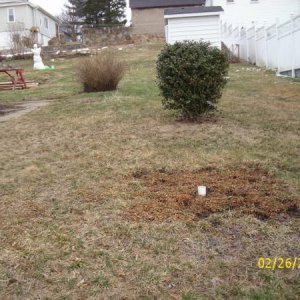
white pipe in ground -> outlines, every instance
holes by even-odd
[[[199,196],[206,197],[207,195],[207,187],[205,186],[198,186],[198,194]]]

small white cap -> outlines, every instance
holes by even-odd
[[[204,197],[207,195],[207,187],[205,186],[198,186],[198,195]]]

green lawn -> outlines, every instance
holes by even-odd
[[[231,65],[230,79],[220,103],[217,117],[200,123],[188,123],[177,121],[173,114],[162,109],[158,88],[155,83],[155,61],[162,45],[126,47],[118,53],[127,62],[127,73],[116,92],[83,94],[74,74],[75,59],[55,61],[56,71],[31,71],[31,61],[18,62],[26,71],[27,80],[38,80],[41,84],[39,88],[13,92],[0,92],[0,104],[34,100],[55,100],[47,106],[24,116],[0,124],[0,299],[255,299],[298,299],[300,295],[300,270],[259,270],[256,263],[259,257],[300,257],[300,219],[296,217],[284,217],[262,221],[251,216],[237,217],[231,211],[215,214],[199,220],[182,220],[167,222],[130,221],[123,217],[123,212],[139,201],[147,201],[133,196],[141,187],[139,183],[127,179],[129,175],[139,170],[156,170],[162,168],[173,170],[190,170],[211,166],[225,170],[256,164],[286,183],[294,197],[300,197],[300,81],[278,78],[271,72],[246,71],[247,65]]]

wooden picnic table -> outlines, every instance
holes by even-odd
[[[15,90],[17,86],[21,86],[22,89],[26,89],[27,87],[25,79],[23,75],[24,70],[20,68],[1,68],[0,66],[0,73],[4,73],[10,78],[12,85],[12,89]],[[15,72],[15,76],[14,74]]]

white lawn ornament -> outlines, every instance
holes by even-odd
[[[37,44],[34,44],[34,48],[30,50],[32,51],[31,52],[35,55],[33,55],[34,67],[32,67],[36,70],[41,70],[45,69],[45,65],[44,65],[40,54],[41,52],[41,48],[38,47]]]

